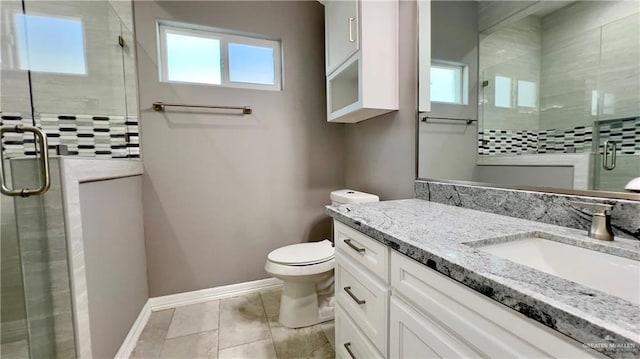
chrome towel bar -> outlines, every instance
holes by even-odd
[[[243,115],[248,115],[253,113],[251,107],[246,106],[242,107],[232,106],[226,106],[204,105],[195,105],[175,104],[159,102],[154,102],[151,107],[156,111],[161,111],[159,112],[165,111],[165,107],[176,107],[199,108],[220,109],[237,110],[241,110]]]
[[[439,117],[425,116],[421,116],[421,120],[422,122],[426,122],[430,119],[444,120],[451,121],[461,121],[466,122],[467,125],[478,121],[475,119],[465,119],[457,118]]]

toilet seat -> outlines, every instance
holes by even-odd
[[[305,266],[319,264],[333,259],[335,255],[335,250],[330,241],[326,239],[320,242],[316,242],[302,243],[285,246],[272,251],[268,255],[268,261],[276,264],[290,266]]]

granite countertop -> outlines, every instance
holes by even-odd
[[[638,260],[640,256],[640,241],[618,238],[611,243],[589,239],[584,231],[431,202],[419,199],[409,199],[350,205],[327,206],[327,213],[335,219],[387,245],[393,249],[414,259],[541,323],[583,343],[593,343],[599,346],[595,349],[613,358],[636,358],[640,356],[640,305],[481,251],[464,243],[516,235],[527,232],[543,232],[564,237],[583,247],[592,248]]]

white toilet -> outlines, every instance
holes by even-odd
[[[291,328],[297,328],[309,326],[333,319],[333,275],[335,250],[331,241],[326,239],[319,242],[300,243],[279,248],[269,253],[265,266],[266,272],[284,282],[280,306],[279,321],[281,325]],[[380,201],[378,196],[366,193],[345,189],[331,192],[332,205],[363,203]]]

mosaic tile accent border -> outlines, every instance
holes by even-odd
[[[64,146],[67,151],[65,155],[73,156],[103,158],[140,158],[139,137],[139,126],[137,117],[102,115],[41,114],[36,121],[47,135],[50,153],[55,155],[58,145]],[[3,152],[6,158],[32,156],[36,154],[36,146],[31,135],[12,133],[6,133],[2,139]],[[24,117],[20,114],[9,114],[3,113],[0,124],[4,126],[27,125],[32,125],[31,117]]]
[[[640,117],[606,122],[601,123],[599,132],[591,126],[581,126],[570,129],[553,129],[537,131],[527,130],[502,130],[486,129],[479,132],[478,141],[478,154],[483,155],[498,155],[503,154],[514,155],[544,153],[580,153],[592,151],[594,135],[599,134],[599,152],[603,153],[603,143],[607,140],[612,140],[618,143],[617,154],[640,154]]]

